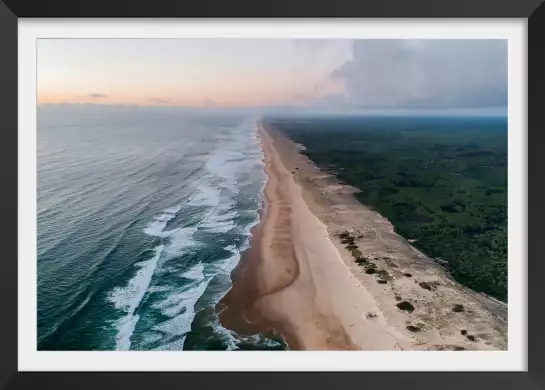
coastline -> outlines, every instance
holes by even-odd
[[[251,228],[250,233],[249,247],[241,255],[241,259],[232,273],[232,287],[218,304],[219,319],[223,326],[234,331],[239,335],[250,336],[259,333],[269,336],[276,335],[280,332],[282,337],[291,349],[301,349],[296,338],[283,324],[277,321],[272,321],[263,316],[254,306],[256,302],[262,295],[258,277],[262,256],[262,234],[269,208],[269,201],[267,195],[267,188],[269,184],[270,177],[266,167],[266,154],[263,159],[265,173],[268,178],[261,192],[262,202],[258,211],[259,221]],[[263,140],[257,131],[261,147],[263,150]]]
[[[251,247],[245,254],[234,273],[233,287],[222,302],[227,306],[221,317],[223,325],[243,334],[247,332],[277,330],[283,335],[291,349],[322,350],[401,349],[392,329],[388,329],[381,318],[376,318],[372,321],[364,321],[367,312],[378,311],[373,299],[357,281],[346,266],[336,248],[329,239],[326,226],[314,216],[303,200],[300,186],[294,181],[291,173],[283,164],[274,146],[274,141],[260,124],[259,134],[262,141],[266,164],[265,169],[269,179],[265,188],[266,211],[252,231]],[[325,239],[316,240],[317,236]],[[370,334],[374,337],[363,337]]]
[[[291,349],[324,350],[423,350],[506,349],[506,309],[501,304],[461,286],[452,280],[444,270],[395,233],[392,225],[383,217],[358,202],[352,195],[357,189],[341,184],[333,177],[322,172],[300,152],[301,148],[278,131],[260,122],[258,131],[265,158],[265,169],[268,179],[264,192],[264,207],[260,214],[260,221],[252,230],[251,243],[233,274],[233,287],[222,302],[226,307],[220,317],[223,325],[242,334],[265,333],[275,329],[283,335]],[[379,283],[376,275],[364,273],[364,268],[355,262],[352,254],[341,241],[339,234],[351,234],[362,253],[372,258],[377,267],[388,275],[387,282]],[[396,305],[402,300],[414,304],[414,311],[402,311]],[[450,310],[454,304],[462,304],[465,309],[462,313]],[[428,290],[421,287],[422,281],[434,286]]]

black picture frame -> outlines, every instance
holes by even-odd
[[[542,0],[457,0],[452,2],[432,0],[333,1],[321,0],[258,2],[250,0],[221,1],[203,0],[192,2],[169,0],[118,0],[71,1],[55,0],[3,0],[0,4],[0,59],[1,165],[1,214],[4,218],[1,237],[3,252],[0,274],[0,326],[2,338],[0,342],[0,389],[82,389],[124,388],[141,389],[160,388],[164,389],[231,386],[239,388],[259,386],[266,389],[282,387],[294,388],[347,386],[351,388],[424,389],[432,388],[464,390],[488,388],[499,389],[545,389],[545,316],[541,310],[545,287],[541,279],[545,274],[541,245],[541,226],[545,217],[545,175],[541,172],[545,164],[545,17],[545,5]],[[18,19],[28,17],[450,17],[514,17],[527,19],[528,55],[528,129],[527,137],[528,171],[528,212],[528,372],[497,372],[475,373],[433,372],[329,373],[220,372],[140,373],[51,373],[17,372],[17,230],[13,222],[17,220],[17,171],[16,167],[18,138],[17,133],[17,49]]]

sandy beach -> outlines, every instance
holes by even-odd
[[[265,170],[269,178],[265,190],[266,203],[261,215],[261,222],[253,229],[251,246],[235,271],[233,287],[222,302],[223,310],[220,317],[224,325],[241,333],[263,332],[274,329],[283,335],[291,349],[320,350],[446,350],[507,349],[507,305],[458,285],[442,268],[395,233],[391,224],[383,217],[357,202],[352,195],[357,190],[340,183],[333,177],[322,172],[299,152],[299,147],[279,132],[260,121],[258,131],[265,157]],[[366,273],[343,241],[347,236],[380,272]],[[410,309],[405,308],[404,303],[409,303]]]

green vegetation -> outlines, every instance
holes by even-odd
[[[352,254],[355,259],[359,259],[362,255],[362,252],[358,249],[352,249],[351,252]]]
[[[392,279],[388,272],[385,270],[380,269],[382,270],[377,270],[377,276],[381,278],[382,280],[386,280],[387,281]]]
[[[383,118],[329,117],[318,119],[270,119],[271,124],[286,133],[290,138],[306,147],[304,153],[322,169],[336,175],[340,180],[362,190],[356,196],[361,202],[374,208],[393,223],[397,232],[405,238],[415,240],[412,244],[447,268],[455,279],[473,289],[507,301],[507,127],[505,118]]]
[[[419,285],[421,288],[431,291],[432,289],[430,285],[428,283],[424,282],[420,282]]]
[[[458,304],[454,305],[454,306],[452,310],[454,312],[460,312],[464,311],[464,309],[463,305],[459,304]]]
[[[396,305],[400,310],[402,310],[406,311],[410,313],[414,311],[414,307],[410,302],[406,301],[402,301]]]

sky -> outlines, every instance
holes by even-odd
[[[207,107],[299,107],[312,110],[370,110],[377,109],[400,110],[424,109],[485,110],[505,109],[507,105],[507,40],[349,40],[247,39],[38,39],[38,103],[86,103],[119,105]]]

